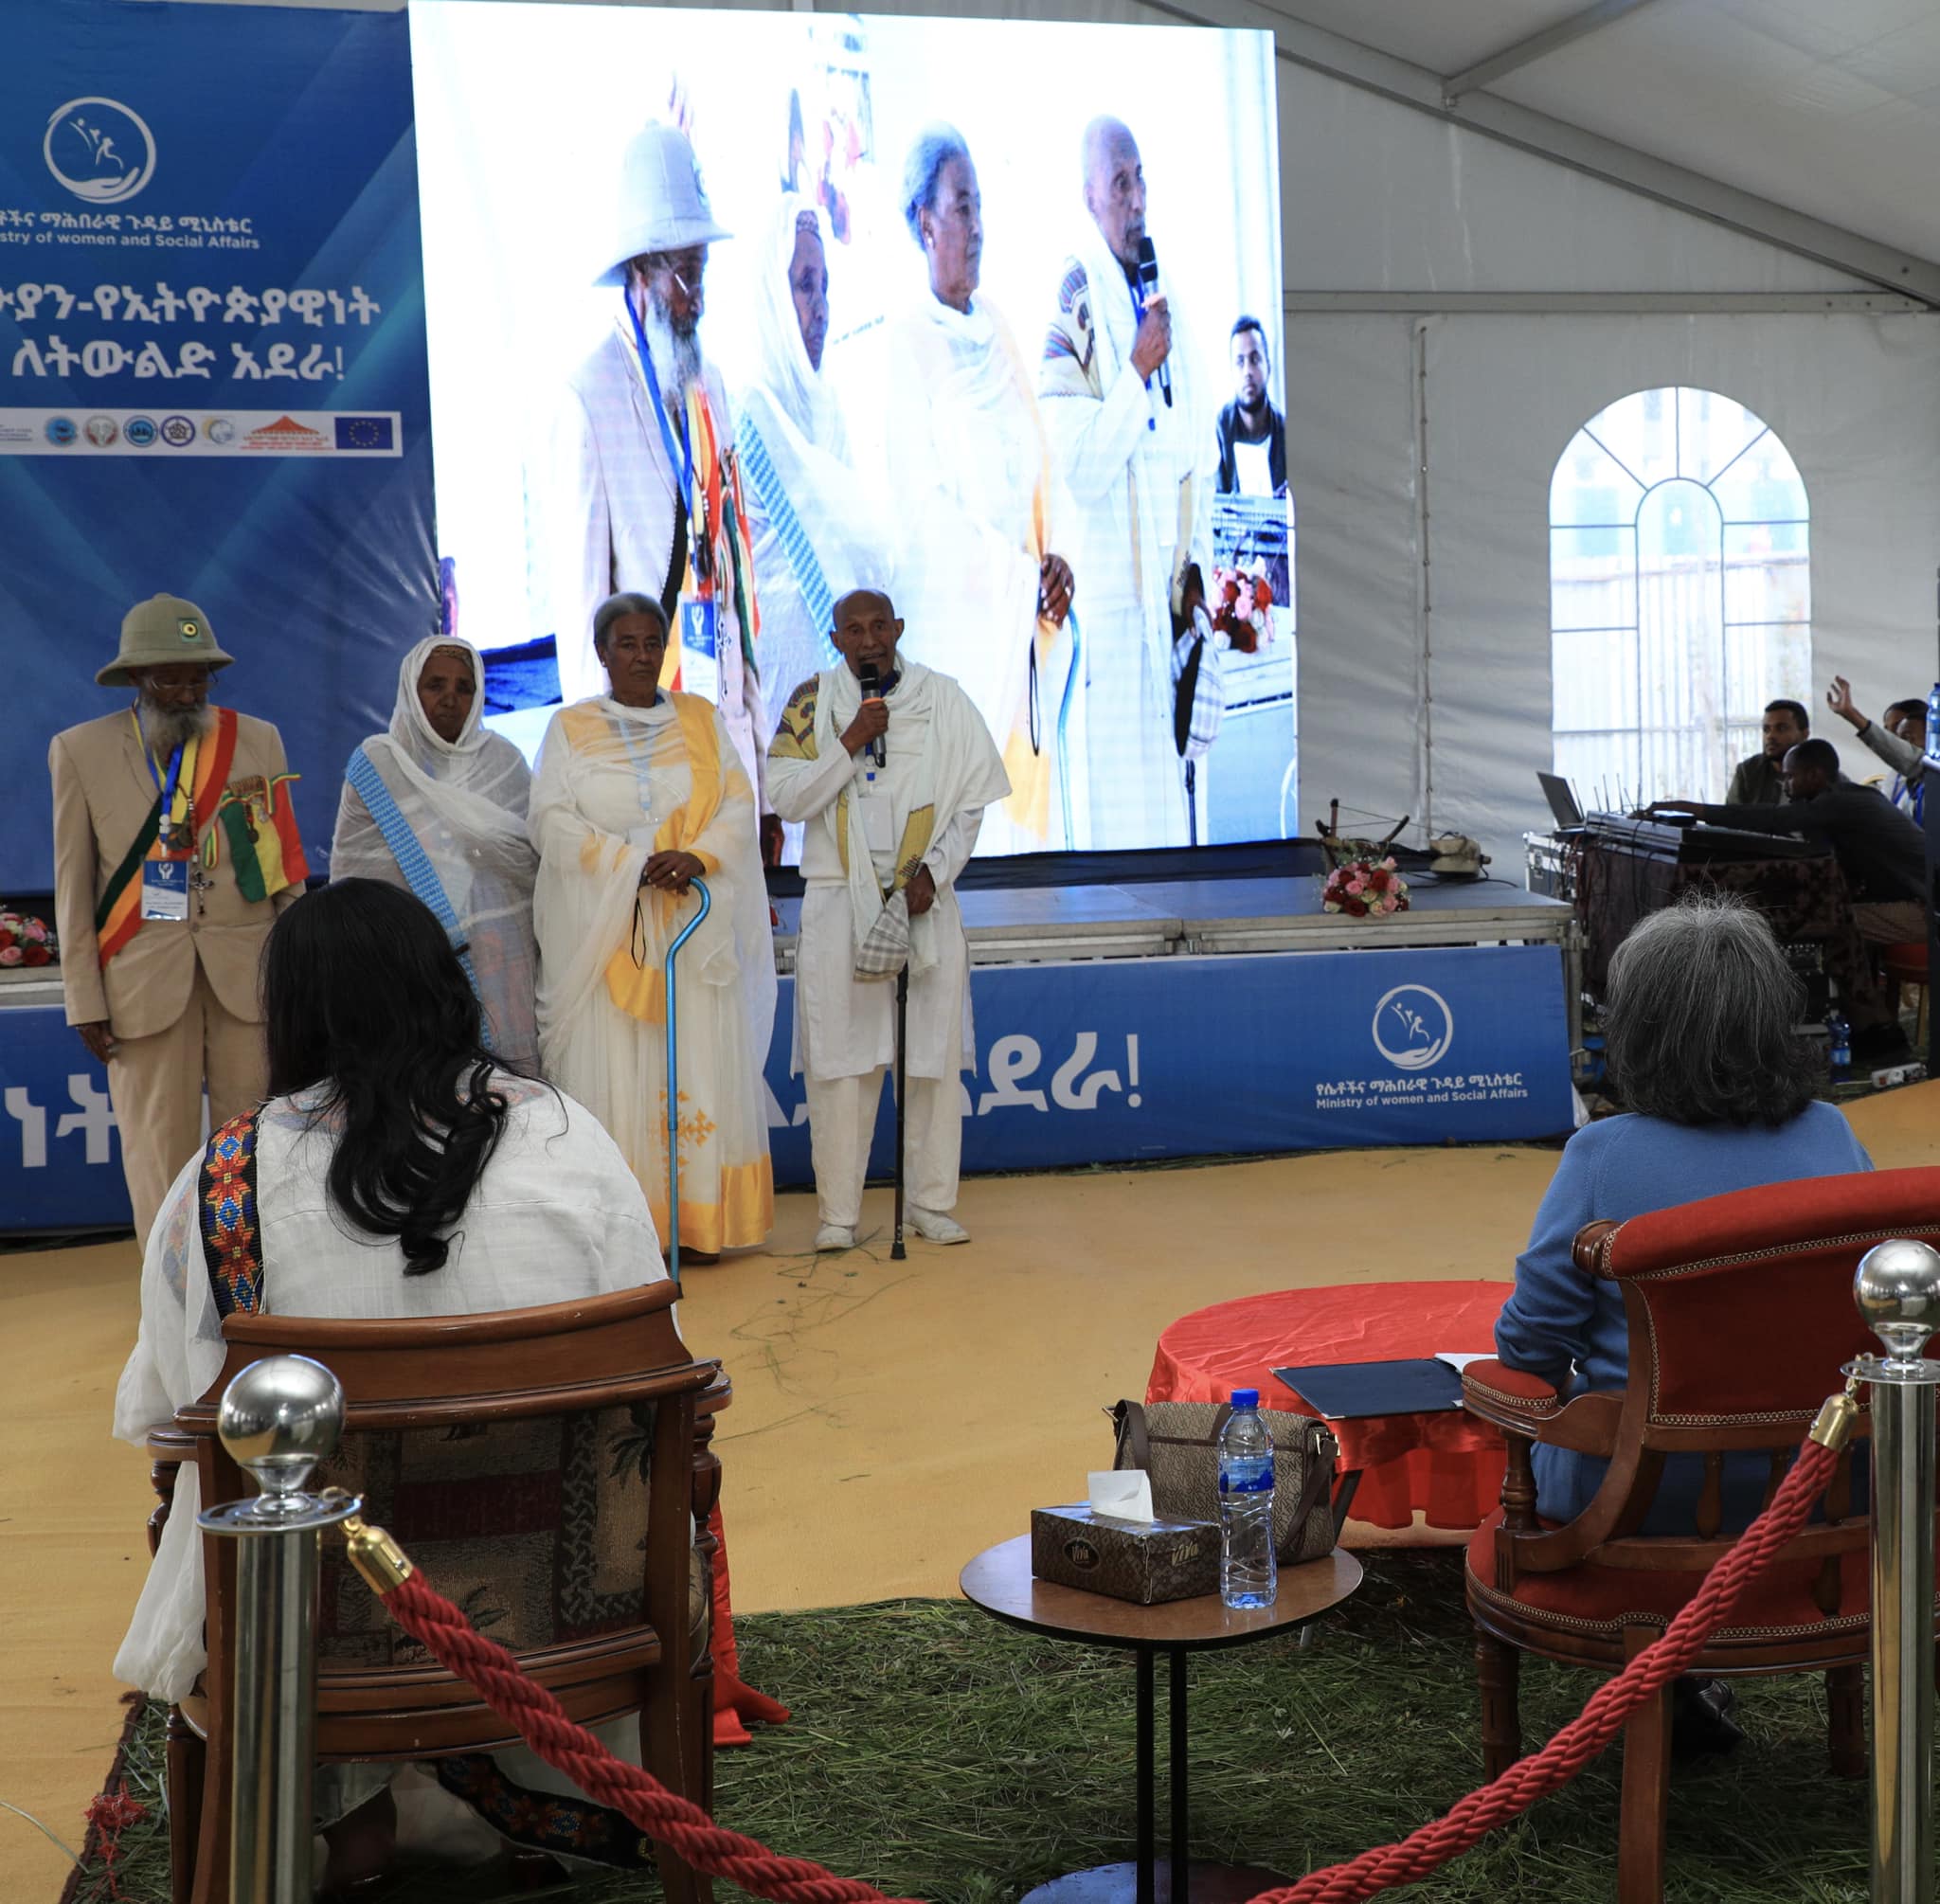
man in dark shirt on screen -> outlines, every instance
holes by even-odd
[[[1220,494],[1242,494],[1279,497],[1286,495],[1285,419],[1272,404],[1269,397],[1270,359],[1264,328],[1257,318],[1244,314],[1233,324],[1230,344],[1235,381],[1235,398],[1219,411],[1215,426],[1218,458],[1215,488]]]

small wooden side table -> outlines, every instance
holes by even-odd
[[[1187,1654],[1239,1645],[1282,1633],[1338,1605],[1357,1589],[1363,1574],[1358,1561],[1345,1551],[1281,1571],[1275,1606],[1265,1609],[1229,1610],[1216,1594],[1147,1608],[1038,1579],[1031,1572],[1031,1538],[1027,1534],[996,1545],[970,1560],[960,1576],[961,1590],[973,1605],[1021,1630],[1076,1642],[1132,1649],[1137,1660],[1137,1859],[1068,1874],[1032,1891],[1021,1904],[1238,1904],[1288,1880],[1266,1870],[1190,1860],[1188,1846]],[[1161,1652],[1169,1661],[1170,1805],[1169,1870],[1161,1874],[1157,1859],[1155,1662]]]

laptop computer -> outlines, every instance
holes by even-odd
[[[1552,812],[1559,827],[1566,829],[1578,829],[1584,825],[1584,815],[1567,780],[1550,772],[1538,772],[1537,778]]]

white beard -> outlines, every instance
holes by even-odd
[[[137,701],[137,717],[144,741],[153,753],[165,760],[190,740],[204,736],[211,729],[215,710],[206,703],[201,709],[182,710],[162,707],[153,703],[144,694]]]
[[[665,309],[650,292],[647,298],[644,327],[655,372],[671,413],[676,404],[684,406],[689,390],[702,378],[702,359],[696,330],[683,335],[673,330]]]

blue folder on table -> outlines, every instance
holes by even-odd
[[[1459,1373],[1446,1363],[1433,1357],[1354,1363],[1275,1368],[1272,1374],[1325,1420],[1342,1420],[1387,1415],[1446,1411],[1462,1406],[1462,1381]]]

